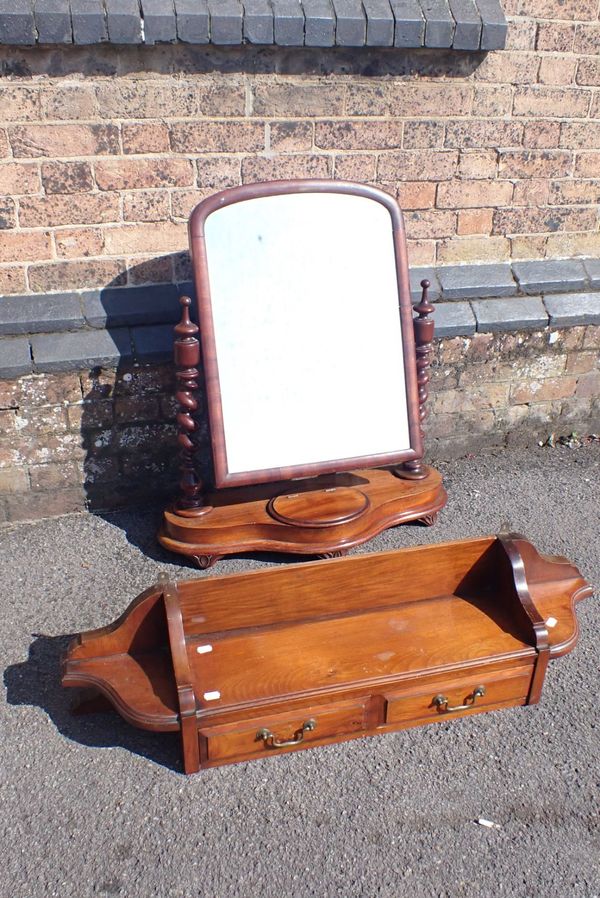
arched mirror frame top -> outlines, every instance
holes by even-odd
[[[219,488],[288,480],[363,468],[396,465],[423,457],[423,448],[419,417],[419,399],[405,229],[401,211],[394,198],[375,188],[351,182],[323,180],[290,180],[251,184],[222,191],[204,200],[194,210],[189,221],[189,234],[196,294],[213,455],[215,486]],[[381,204],[389,213],[394,252],[401,343],[398,347],[404,383],[372,383],[372,390],[385,391],[387,415],[406,415],[409,446],[371,454],[348,454],[339,458],[326,458],[308,463],[261,467],[250,470],[231,470],[228,460],[227,436],[225,427],[220,374],[228,364],[235,365],[235,360],[223,358],[218,351],[211,293],[211,278],[206,238],[207,221],[213,213],[230,205],[260,198],[310,193],[319,194],[342,194],[365,198]],[[360,428],[361,408],[356,407],[356,423]],[[232,264],[235,264],[235,246],[230,247]],[[330,403],[336,403],[336,393],[328,394]],[[281,377],[281,370],[273,372],[274,377]],[[363,376],[370,376],[367,366]]]

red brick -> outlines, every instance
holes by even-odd
[[[272,158],[258,157],[247,157],[242,160],[242,178],[244,183],[277,179],[308,178],[327,178],[331,176],[332,162],[331,157],[312,155],[289,155]]]
[[[241,164],[239,158],[232,156],[209,156],[196,159],[197,175],[197,183],[200,188],[212,188],[220,190],[241,184]]]
[[[408,237],[412,239],[438,239],[454,235],[456,231],[456,213],[447,211],[428,210],[426,211],[408,211],[405,215],[406,232]]]
[[[422,122],[410,121],[404,124],[403,145],[404,149],[429,148],[441,148],[444,144],[445,127],[443,123],[428,121]]]
[[[577,83],[581,85],[600,86],[600,58],[590,56],[579,61],[577,72]],[[597,51],[600,52],[600,46]]]
[[[190,81],[167,78],[158,81],[140,78],[121,78],[99,83],[98,88],[98,98],[101,114],[108,119],[154,119],[163,111],[173,118],[195,118],[199,116],[216,116],[243,115],[245,110],[245,97],[244,86],[241,80],[232,81],[223,73],[218,79],[205,82],[195,79]]]
[[[439,242],[437,249],[437,261],[441,263],[459,263],[480,262],[504,260],[509,258],[510,246],[508,239],[499,237],[477,236],[475,237],[459,237]]]
[[[475,70],[475,79],[502,84],[529,84],[536,81],[539,63],[539,56],[534,53],[513,53],[505,51],[501,53],[489,53]]]
[[[163,123],[153,122],[151,123],[124,123],[122,127],[122,134],[123,150],[125,154],[139,154],[168,153],[170,149],[169,142],[169,130],[167,125]]]
[[[36,198],[32,197],[23,198],[20,203],[20,224],[24,227],[36,227],[58,226],[70,224],[88,224],[118,221],[120,216],[120,210],[118,193],[110,194],[76,194],[65,196],[59,194]]]
[[[370,84],[358,83],[350,83],[347,87],[347,92],[345,114],[353,116],[376,116],[389,114],[390,100],[387,82]]]
[[[156,190],[150,191],[142,190],[124,194],[123,199],[123,217],[125,221],[141,222],[160,221],[165,221],[169,219],[170,209],[169,192],[165,190]]]
[[[577,180],[566,179],[552,182],[551,182],[549,195],[551,204],[559,205],[578,204],[596,204],[600,203],[600,180]],[[597,173],[600,175],[600,166]]]
[[[548,208],[528,208],[505,210],[500,210],[494,213],[494,223],[493,232],[499,235],[521,233],[539,233],[561,231],[587,231],[595,228],[597,215],[594,208],[567,209],[547,207]]]
[[[126,281],[125,273],[125,263],[118,260],[88,260],[84,261],[72,261],[30,266],[28,273],[30,288],[35,292],[55,291],[66,289],[93,288],[110,285],[115,286],[123,285]]]
[[[578,379],[575,394],[578,398],[596,398],[600,397],[600,371],[582,375]]]
[[[381,180],[389,181],[448,180],[456,174],[458,159],[458,151],[446,151],[424,150],[422,151],[407,151],[382,155],[379,161],[378,176]]]
[[[94,187],[90,163],[85,162],[48,162],[42,164],[41,169],[43,186],[46,194],[69,194],[89,192]]]
[[[398,185],[396,194],[400,207],[405,210],[412,209],[428,209],[433,207],[435,202],[436,184],[432,182],[425,181],[403,182]]]
[[[40,177],[37,164],[29,164],[8,162],[0,165],[0,194],[12,196],[18,195],[39,193],[41,188],[40,185]]]
[[[363,154],[351,153],[353,154],[336,155],[334,158],[334,177],[339,180],[344,180],[357,181],[365,183],[374,181],[376,176],[376,168],[377,158],[375,154]]]
[[[477,179],[484,179],[495,178],[497,171],[497,153],[495,150],[488,149],[484,150],[473,150],[461,151],[459,162],[459,173],[462,178]]]
[[[600,349],[600,325],[588,325],[585,330],[583,342],[583,349]]]
[[[7,229],[15,228],[17,223],[16,218],[16,204],[13,199],[6,197],[0,197],[0,231]]]
[[[549,196],[549,181],[545,179],[527,179],[529,180],[517,181],[515,184],[512,202],[512,206],[542,206],[548,204]]]
[[[492,229],[492,224],[493,210],[489,209],[477,209],[473,210],[462,210],[458,212],[458,219],[457,234],[462,236],[465,235],[490,234]]]
[[[28,491],[30,487],[30,483],[28,473],[25,468],[16,467],[0,470],[0,495],[20,493]]]
[[[460,114],[466,115],[471,112],[473,95],[472,87],[465,85],[401,82],[396,82],[390,85],[390,113],[395,116],[422,118],[432,116],[444,116]]]
[[[262,123],[229,121],[227,122],[217,122],[174,124],[171,127],[171,149],[178,153],[203,153],[244,152],[255,151],[264,149],[265,143],[265,128]]]
[[[9,155],[9,143],[7,134],[4,130],[0,130],[0,157],[5,157]]]
[[[98,107],[95,90],[92,85],[84,84],[72,85],[62,84],[43,88],[41,92],[41,102],[44,119],[52,120],[85,120],[98,118]]]
[[[120,423],[145,421],[152,422],[157,420],[159,416],[159,408],[158,397],[154,396],[147,396],[145,397],[140,397],[120,398],[115,401],[115,420]]]
[[[302,121],[286,121],[284,122],[273,122],[268,126],[269,132],[269,144],[272,151],[281,152],[291,152],[306,151],[311,149],[313,144],[313,135],[314,127],[312,122]]]
[[[451,181],[439,185],[437,196],[437,207],[442,208],[472,208],[510,205],[514,186],[508,181]]]
[[[143,257],[137,256],[127,259],[127,263],[129,283],[134,284],[148,284],[169,283],[174,280],[174,272],[173,259],[172,255]]]
[[[40,88],[36,86],[32,87],[15,84],[4,84],[0,89],[0,109],[2,110],[0,118],[5,122],[12,121],[35,121],[41,119]]]
[[[575,159],[574,176],[582,178],[596,178],[600,169],[600,152],[592,152],[578,153]]]
[[[337,121],[335,122],[317,122],[315,128],[315,145],[320,148],[341,150],[346,149],[393,149],[402,147],[403,123],[392,121],[369,121],[359,122]]]
[[[27,288],[26,281],[25,270],[23,266],[12,266],[9,268],[0,268],[0,294],[20,294],[25,292]]]
[[[171,192],[171,213],[173,217],[179,219],[183,218],[187,221],[192,211],[198,203],[215,192],[213,188],[206,188],[202,189],[176,190]]]
[[[94,166],[95,178],[99,188],[104,191],[159,187],[182,187],[194,185],[194,172],[192,162],[186,159],[170,158],[152,158],[150,159],[126,159],[99,161]]]
[[[150,223],[109,228],[105,230],[105,249],[108,255],[144,253],[165,253],[179,250],[187,247],[187,235],[185,225],[171,222],[164,223],[159,227]]]
[[[31,480],[31,488],[34,490],[52,490],[70,485],[77,486],[81,483],[82,476],[82,472],[79,465],[75,462],[66,462],[61,464],[32,465],[29,469],[29,473]]]
[[[513,101],[513,89],[512,85],[481,85],[477,84],[474,91],[473,106],[474,113],[479,117],[485,116],[494,117],[507,115],[511,114]]]
[[[570,123],[565,122],[561,124],[560,147],[580,149],[600,149],[600,122]],[[598,174],[600,174],[600,154],[598,154],[599,164]]]
[[[597,54],[600,47],[600,22],[592,24],[579,24],[576,28],[574,48],[575,52],[581,54]]]
[[[432,240],[412,240],[408,239],[407,244],[409,261],[411,266],[421,265],[426,266],[435,264],[436,248],[436,242]]]
[[[586,117],[589,111],[591,95],[588,91],[572,88],[522,87],[516,89],[513,110],[515,115],[550,117],[572,117],[579,118]]]
[[[562,377],[525,381],[513,384],[510,391],[510,400],[512,404],[519,404],[549,401],[567,398],[574,395],[577,383],[575,377]]]
[[[20,231],[16,232],[10,231],[3,231],[0,240],[0,262],[31,261],[50,259],[52,255],[50,233],[37,231],[30,232]]]
[[[503,147],[520,146],[522,141],[523,127],[521,123],[517,122],[498,121],[490,120],[486,121],[468,120],[470,121],[451,122],[447,125],[445,142],[447,147],[468,148]]]
[[[100,230],[91,228],[76,228],[65,230],[57,230],[54,234],[57,256],[62,259],[69,259],[102,255],[104,245],[103,236]]]
[[[547,51],[553,51],[563,53],[568,53],[573,52],[576,25],[566,22],[540,22],[538,26],[538,32],[536,45],[538,50]]]
[[[597,18],[597,5],[596,0],[512,0],[512,6],[505,3],[507,14],[513,14],[513,6],[518,7],[514,12],[521,15],[542,19],[577,20],[593,20]]]
[[[508,22],[508,31],[506,45],[506,50],[532,50],[535,48],[536,34],[536,22],[531,20],[523,19],[513,19]]]
[[[541,149],[548,148],[555,148],[559,147],[559,143],[561,124],[555,121],[533,121],[525,124],[523,138],[523,146],[527,148]]]
[[[600,366],[600,360],[597,353],[593,352],[574,352],[567,355],[566,373],[575,375],[586,374],[597,370]]]
[[[565,151],[535,150],[523,151],[510,151],[500,150],[499,155],[499,171],[502,177],[509,178],[550,177],[554,178],[567,176],[571,174],[573,163],[572,154]]]
[[[13,127],[9,131],[9,138],[15,157],[57,157],[90,156],[120,153],[118,127],[114,125],[99,125],[66,124],[60,125],[48,124]]]
[[[81,511],[85,506],[85,495],[83,489],[79,487],[73,487],[46,492],[21,494],[13,497],[7,497],[5,501],[8,521],[24,521],[61,515]]]
[[[255,84],[253,88],[253,113],[257,115],[270,116],[297,116],[306,117],[316,115],[341,115],[344,111],[344,89],[340,83],[329,83],[325,82],[313,83],[283,83],[261,82]]]
[[[575,73],[577,63],[576,59],[568,57],[554,56],[549,56],[542,59],[538,76],[538,80],[541,84],[560,85],[568,85],[574,83]]]
[[[600,91],[595,91],[590,111],[590,117],[594,119],[600,118]]]

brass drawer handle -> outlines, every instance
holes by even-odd
[[[315,719],[309,719],[297,730],[293,739],[287,740],[282,740],[278,738],[268,729],[262,728],[256,733],[256,741],[264,741],[266,747],[275,747],[275,748],[292,746],[300,744],[303,741],[305,732],[314,731],[317,724]]]
[[[441,694],[436,695],[432,700],[437,709],[441,713],[447,713],[471,709],[475,703],[477,698],[486,695],[486,688],[482,685],[478,685],[466,699],[465,704],[454,706],[448,706],[448,699],[445,695]]]

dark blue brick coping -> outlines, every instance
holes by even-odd
[[[0,377],[8,378],[34,372],[79,370],[96,365],[114,367],[120,363],[155,362],[172,359],[173,327],[180,318],[179,294],[194,295],[191,283],[181,283],[0,297]],[[431,283],[429,294],[435,306],[436,337],[468,336],[478,332],[518,331],[600,323],[599,258],[527,263],[521,262],[411,269],[411,293],[415,302],[421,294],[420,281],[426,277]]]
[[[86,45],[103,42],[126,45],[180,42],[226,46],[248,44],[290,47],[410,47],[450,48],[463,51],[484,51],[502,49],[506,43],[507,23],[499,0],[341,0],[35,0],[0,0],[0,44],[27,45],[69,44]]]

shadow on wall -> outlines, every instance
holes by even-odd
[[[190,281],[123,288],[118,279],[96,293],[88,293],[84,298],[86,317],[99,330],[97,336],[106,340],[108,353],[116,345],[121,357],[117,367],[93,367],[83,380],[84,394],[81,422],[81,435],[84,452],[84,489],[89,510],[98,513],[136,507],[162,506],[178,493],[179,453],[176,418],[178,407],[175,397],[176,382],[173,358],[174,327],[180,319],[179,295],[194,295]],[[212,480],[208,424],[202,375],[200,370],[197,414],[198,465],[203,479]],[[139,281],[141,273],[134,268],[129,271],[130,281]],[[166,255],[157,261],[171,262],[172,258]]]

